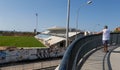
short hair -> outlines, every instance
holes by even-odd
[[[107,29],[109,27],[106,25],[103,27]]]

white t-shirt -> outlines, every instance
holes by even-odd
[[[103,29],[102,41],[103,40],[109,40],[110,38],[110,30],[108,29]]]

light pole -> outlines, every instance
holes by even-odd
[[[77,33],[78,25],[78,21],[79,15],[80,7],[79,7],[76,14],[77,14],[76,17],[76,35],[75,39],[77,39]],[[87,1],[87,5],[90,4],[92,4],[92,1],[88,0],[90,1]]]
[[[68,0],[67,13],[67,17],[66,30],[66,46],[67,48],[69,44],[68,39],[69,41],[69,25],[70,13],[70,0]]]
[[[38,13],[34,14],[36,15],[36,27],[35,31],[37,31],[35,33],[37,34],[38,22]]]

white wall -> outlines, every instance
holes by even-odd
[[[56,48],[52,49],[48,48],[43,48],[39,49],[25,49],[11,50],[13,51],[8,50],[4,50],[0,51],[0,63],[17,62],[16,61],[28,60],[43,59],[52,57],[56,57],[63,56],[63,55],[65,51],[65,49],[63,48]]]

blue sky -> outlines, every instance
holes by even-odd
[[[48,28],[56,26],[61,27],[66,27],[67,9],[67,0],[0,0],[0,30],[8,30],[25,31],[33,31],[36,27],[36,18],[35,13],[38,13],[38,31],[42,31]],[[94,4],[88,5],[85,3],[89,0],[71,0],[71,5],[70,3],[71,8],[70,13],[70,26],[71,28],[75,28],[76,26],[76,16],[78,8],[80,8],[78,22],[78,28],[82,30],[93,31],[100,31],[103,27],[104,25],[108,25],[110,29],[111,30],[112,30],[117,27],[120,26],[120,0],[92,0]]]

